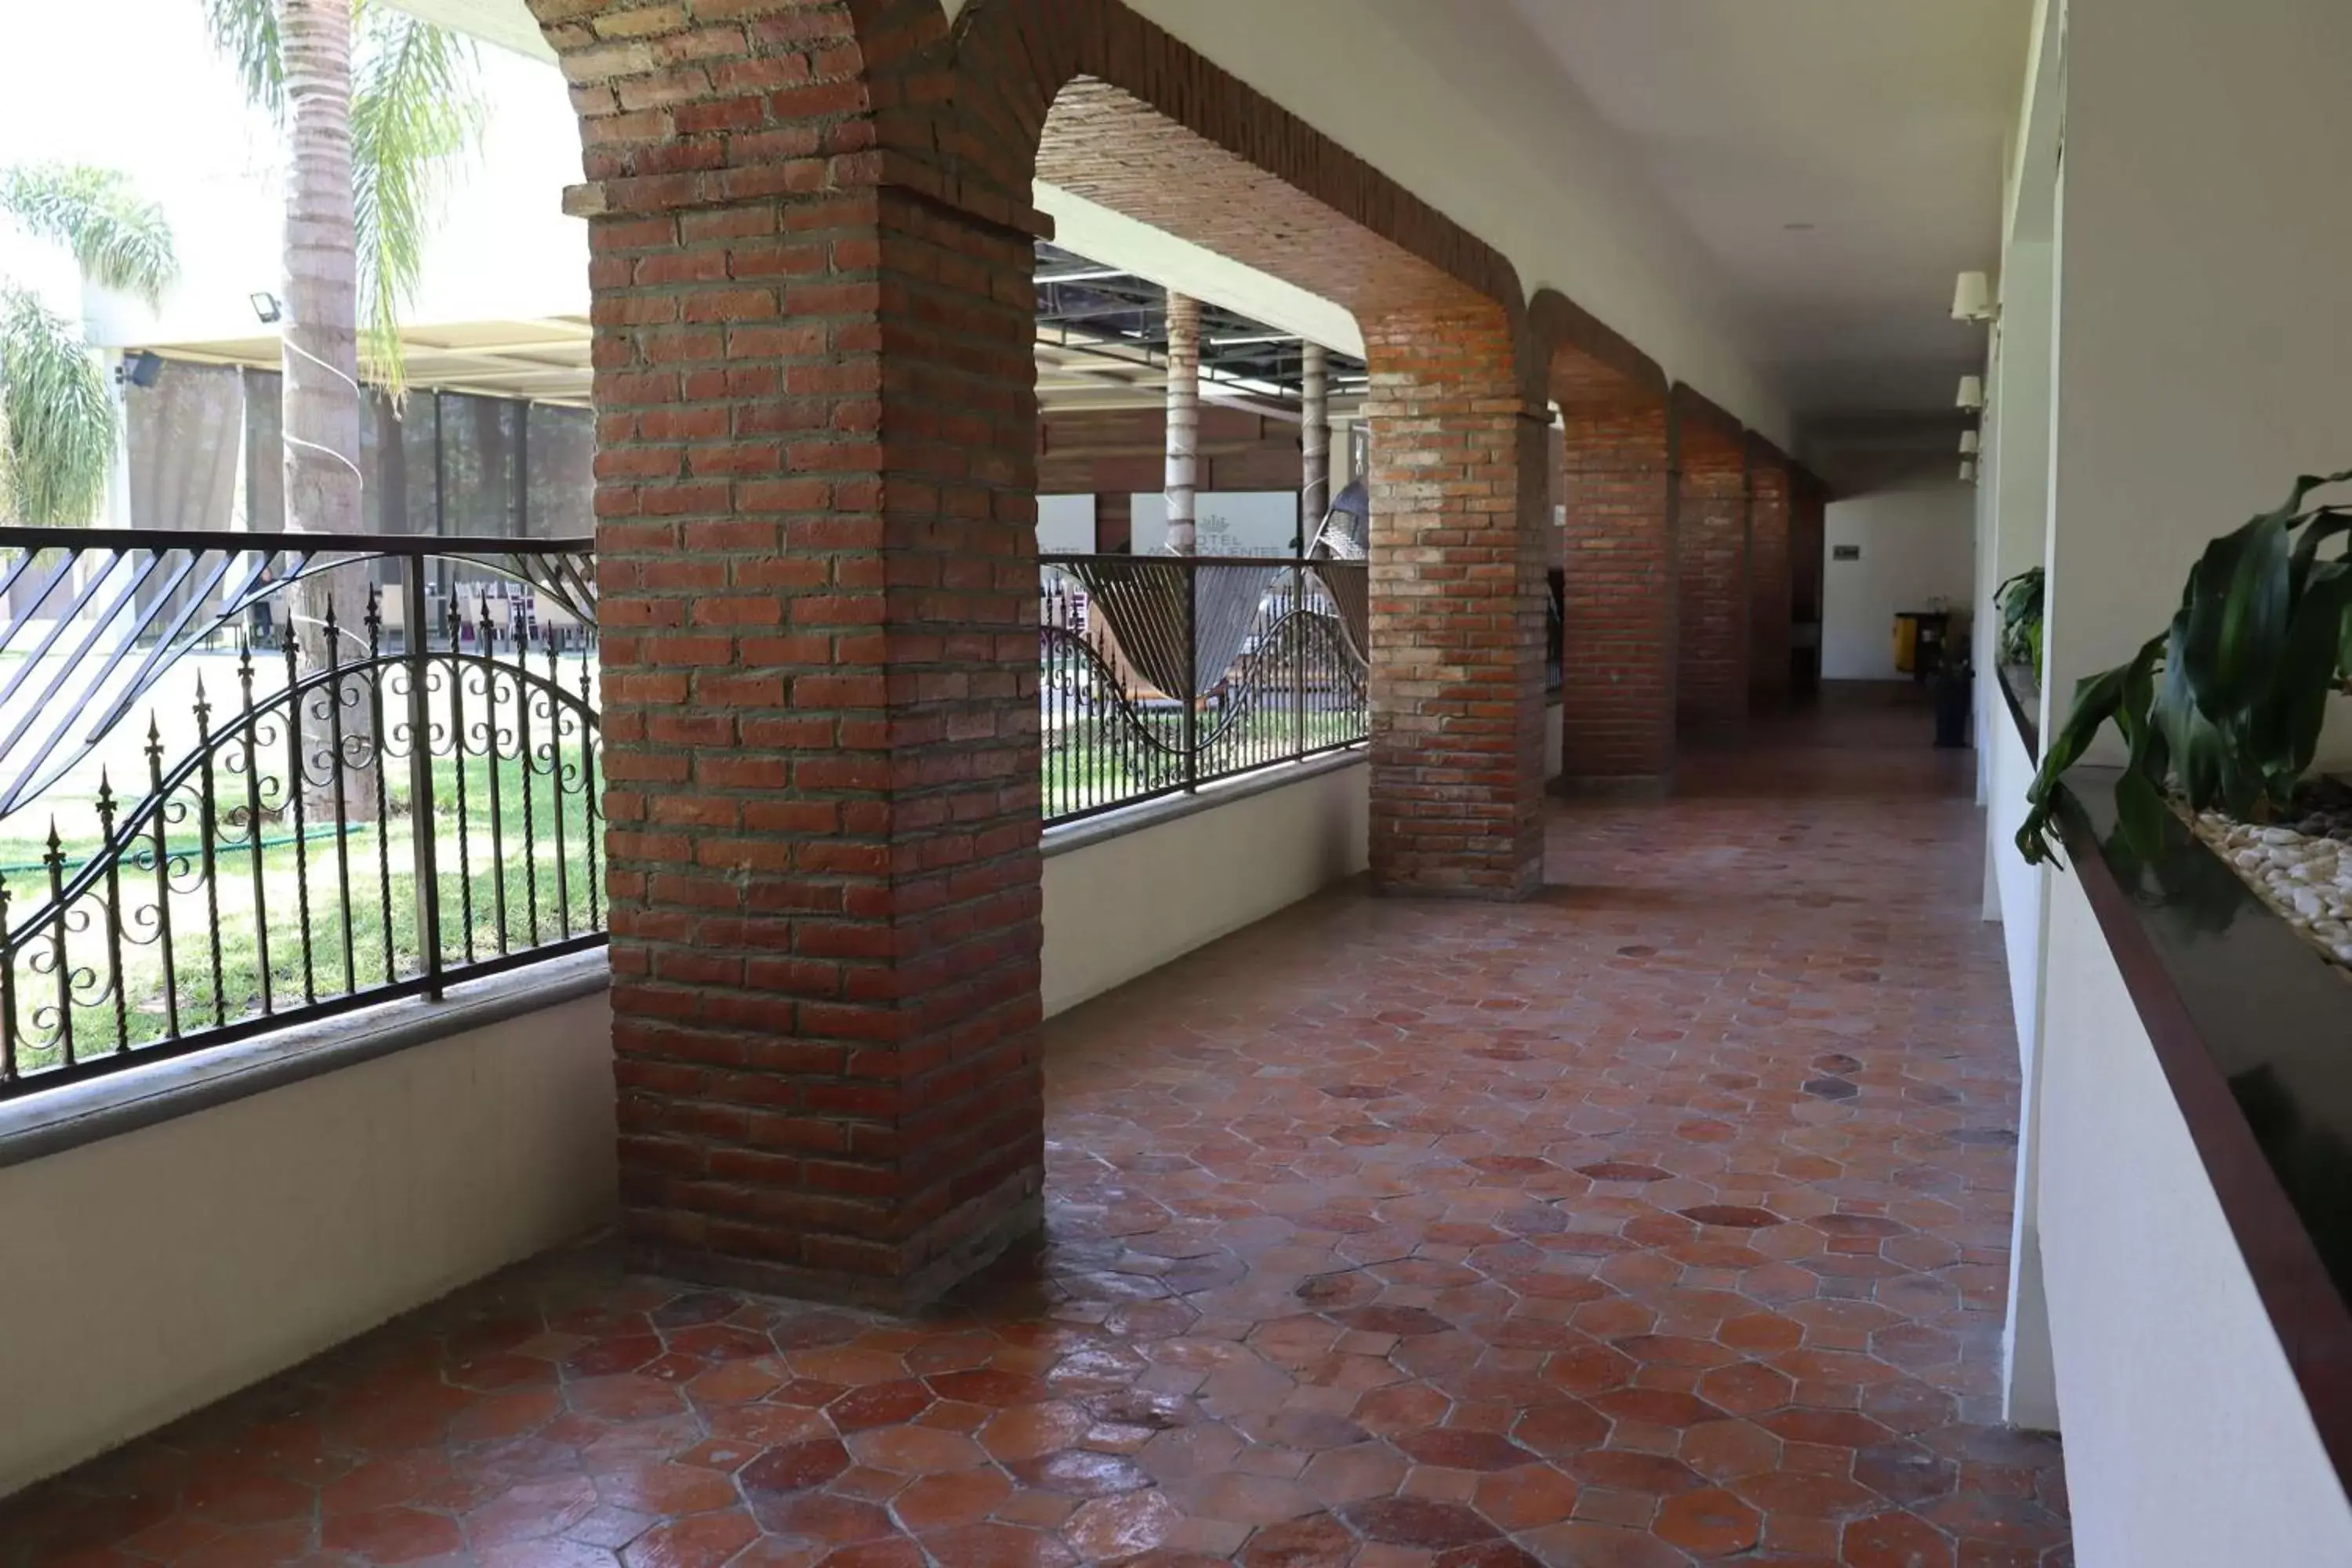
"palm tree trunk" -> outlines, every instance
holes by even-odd
[[[292,153],[284,236],[282,423],[286,526],[292,531],[357,531],[362,526],[361,435],[362,402],[358,384],[356,220],[352,173],[351,0],[281,0],[280,34]],[[338,626],[338,659],[347,661],[359,651],[366,590],[363,567],[331,571],[297,590],[292,609],[307,663],[323,660],[326,624]],[[331,805],[332,773],[325,769],[326,722],[306,704],[306,753],[321,761],[311,787],[317,806]],[[345,710],[346,756],[373,754],[373,737],[352,745],[364,731],[365,712]],[[344,768],[348,798],[366,801],[374,789],[371,766]]]
[[[1302,348],[1302,463],[1300,554],[1309,554],[1329,508],[1328,354],[1324,346],[1308,341]]]
[[[361,517],[356,235],[350,121],[352,18],[349,0],[282,0],[281,29],[286,86],[291,119],[291,167],[284,236],[283,412],[288,526],[296,531],[357,531]]]
[[[1199,420],[1199,373],[1201,348],[1201,308],[1198,300],[1171,291],[1167,296],[1168,371],[1166,403],[1165,483],[1168,549],[1176,553],[1189,555],[1196,552],[1197,458]]]

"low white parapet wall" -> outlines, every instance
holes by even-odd
[[[606,1224],[615,1203],[615,1120],[602,951],[472,985],[441,1005],[401,1004],[47,1093],[0,1115],[0,1497],[210,1403],[480,1277]],[[418,1040],[419,1023],[453,1031]]]
[[[1059,829],[1047,836],[1044,866],[1043,1003],[1047,1016],[1066,1010],[1365,869],[1368,864],[1370,764],[1361,751],[1261,771],[1171,804],[1162,800]]]
[[[2039,1227],[2076,1560],[2085,1568],[2211,1568],[2215,1564],[2352,1564],[2352,1510],[2144,1024],[2077,876],[2049,879],[2042,1032]]]

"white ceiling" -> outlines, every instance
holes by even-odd
[[[1627,159],[1695,236],[1721,272],[1734,319],[1761,374],[1782,395],[1801,425],[1853,416],[1949,410],[1957,376],[1984,359],[1984,331],[1948,321],[1955,274],[1997,268],[2006,143],[2021,107],[2033,0],[1507,0],[1619,142]]]

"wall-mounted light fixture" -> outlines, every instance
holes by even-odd
[[[1960,379],[1956,402],[1958,408],[1969,411],[1980,411],[1985,405],[1984,384],[1981,375],[1967,374]]]
[[[1977,474],[1977,464],[1973,458],[1964,458],[1959,462],[1959,478],[1963,482],[1974,483]]]
[[[1992,300],[1988,275],[1980,271],[1970,271],[1958,274],[1951,310],[1953,320],[1965,322],[1986,322],[1995,320],[1999,310]]]
[[[282,306],[278,297],[268,291],[255,291],[248,296],[249,303],[262,324],[275,324],[282,319]]]
[[[1980,437],[1978,430],[1964,430],[1959,437],[1959,450],[1962,455],[1969,457],[1976,457],[1980,452]]]

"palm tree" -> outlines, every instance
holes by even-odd
[[[285,525],[291,531],[358,531],[362,525],[362,371],[396,395],[403,384],[397,317],[417,287],[432,208],[448,163],[471,143],[480,121],[470,42],[373,0],[202,0],[215,43],[237,66],[250,99],[286,127],[290,163],[285,226],[281,396]],[[335,569],[298,590],[293,613],[315,626],[331,617],[355,639],[367,585],[358,573]],[[364,801],[373,788],[371,736],[344,754],[370,759],[343,768],[348,795]]]
[[[119,438],[119,417],[103,370],[89,351],[79,324],[47,309],[28,289],[0,276],[0,517],[38,526],[79,526],[91,521],[102,500]],[[139,197],[123,174],[103,168],[46,164],[0,168],[0,211],[31,235],[60,244],[73,255],[85,280],[140,296],[152,306],[177,275],[171,232],[160,207]]]
[[[420,281],[425,241],[447,166],[472,143],[481,121],[469,41],[375,0],[203,0],[210,30],[244,79],[248,97],[287,128],[290,160],[284,252],[282,426],[285,440],[287,526],[297,531],[356,530],[362,522],[359,470],[362,374],[396,394],[404,383],[397,320]]]

